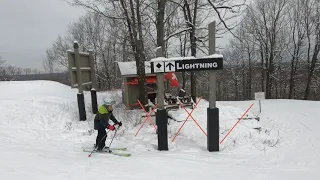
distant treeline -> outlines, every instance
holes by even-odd
[[[15,79],[17,81],[22,81],[39,80],[46,80],[55,81],[66,85],[70,85],[70,81],[69,74],[68,72],[64,72],[60,73],[49,73],[35,74],[21,75],[17,75]]]

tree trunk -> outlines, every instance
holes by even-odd
[[[180,41],[180,56],[185,57],[186,55],[186,46],[187,40],[186,41],[187,37],[187,36],[185,33],[183,41],[182,41],[181,37],[179,37]],[[182,89],[184,89],[185,91],[186,85],[186,72],[182,72]]]
[[[192,19],[191,11],[190,7],[187,1],[188,0],[185,0],[184,3],[184,15],[186,22],[191,29],[190,33],[189,31],[190,36],[191,52],[191,56],[192,56],[196,57],[196,43],[195,30],[196,32],[195,26],[197,17],[198,1],[199,0],[195,0],[194,4],[194,8],[193,17]],[[196,94],[197,96],[196,87],[196,76],[195,72],[191,72],[191,96],[194,102],[196,102]],[[192,22],[192,26],[190,23],[190,22]],[[187,23],[188,21],[189,23]]]
[[[123,61],[124,62],[128,61],[128,58],[126,46],[126,42],[127,40],[125,36],[122,47],[122,53],[123,57],[122,55]]]
[[[315,45],[313,54],[311,62],[310,71],[309,69],[308,74],[307,83],[304,95],[304,100],[307,100],[309,98],[310,92],[310,87],[313,74],[314,73],[317,60],[318,55],[320,51],[320,37],[319,40]]]
[[[135,53],[136,55],[136,62],[138,78],[139,94],[139,98],[142,104],[145,105],[148,103],[148,95],[146,90],[145,81],[146,83],[145,68],[145,59],[144,52],[142,52],[142,44],[141,40],[138,40],[137,43],[137,53]]]
[[[248,54],[249,66],[249,75],[247,84],[248,86],[248,98],[251,99],[252,99],[252,68],[251,57],[251,53]]]
[[[235,96],[237,102],[239,99],[239,94],[238,85],[238,81],[237,77],[233,80],[235,80],[235,90],[236,98]]]
[[[157,33],[157,45],[158,47],[162,47],[163,55],[165,55],[164,38],[164,25],[165,9],[166,1],[168,0],[158,0],[158,9],[156,25]]]
[[[110,53],[111,49],[111,45],[109,42],[107,52],[107,59],[106,59],[105,56],[103,57],[105,62],[106,67],[105,72],[106,70],[106,81],[107,79],[106,85],[108,90],[112,89],[111,88],[110,77],[111,79],[109,72],[108,61],[106,60],[111,58],[110,55],[111,57],[111,51]]]
[[[113,58],[111,62],[111,66],[115,67],[114,66],[114,62],[116,61],[116,39],[113,44]],[[118,87],[114,87],[116,86],[116,78],[115,74],[112,78],[111,76],[111,82],[113,86],[112,88],[114,89]]]
[[[319,15],[320,9],[318,9],[319,7],[319,3],[320,2],[316,3],[317,7],[315,14],[317,14],[316,18],[314,20],[315,25],[316,23],[315,32],[315,42],[314,49],[311,61],[311,64],[309,63],[310,57],[311,42],[310,39],[310,33],[309,29],[307,29],[308,45],[308,72],[307,83],[304,95],[304,99],[306,100],[309,98],[310,94],[310,90],[311,82],[315,68],[317,63],[318,57],[320,50],[320,20]],[[307,28],[309,27],[308,25]]]
[[[244,59],[242,62],[242,73],[241,71],[242,77],[242,99],[245,100],[247,99],[246,92],[246,81],[245,70],[245,66]],[[241,58],[243,59],[243,57]]]
[[[264,87],[265,80],[264,82],[265,78],[265,74],[264,61],[263,49],[261,45],[260,47],[260,51],[261,61],[261,92],[265,92],[265,85]]]
[[[288,98],[291,99],[292,97],[294,85],[294,73],[295,75],[294,69],[295,69],[294,67],[295,57],[292,57],[291,64],[290,70],[291,68],[290,77],[290,83],[289,90],[289,94]]]
[[[270,61],[269,68],[267,78],[267,88],[268,86],[266,96],[267,99],[271,99],[272,97],[272,93],[273,85],[272,81],[274,73],[274,61],[273,63],[274,59],[273,59],[274,57],[272,53],[271,54],[270,59],[269,63]]]
[[[145,57],[142,39],[142,34],[139,35],[139,41],[138,38],[138,32],[142,31],[142,28],[140,12],[140,0],[136,0],[136,5],[137,13],[136,15],[134,9],[133,1],[131,0],[130,1],[131,17],[129,14],[127,6],[124,0],[120,0],[121,5],[123,9],[127,24],[128,24],[128,30],[130,39],[130,43],[133,50],[136,63],[138,80],[139,95],[139,99],[140,101],[143,105],[147,104],[147,94],[145,84],[145,65],[144,63],[146,58]],[[136,19],[135,15],[136,16],[137,14],[138,20],[138,26],[137,28]]]

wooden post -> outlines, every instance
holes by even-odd
[[[216,72],[214,71],[210,71],[209,74],[209,106],[207,109],[207,150],[210,152],[215,151],[219,151],[219,110],[216,106]],[[210,23],[208,28],[209,30],[209,55],[211,55],[215,53],[215,45],[216,47],[215,39],[215,35],[216,31],[215,26],[215,21],[211,23]]]
[[[157,73],[157,100],[159,104],[159,109],[164,109],[164,74],[162,73]],[[161,47],[157,49],[156,54],[157,57],[163,57],[162,47],[161,49]]]
[[[97,87],[95,70],[94,64],[93,51],[89,51],[89,57],[91,72],[91,77],[92,85],[91,92],[91,96],[92,110],[93,114],[96,114],[98,111],[97,97],[96,90]]]
[[[81,69],[80,68],[80,64],[79,59],[80,61],[79,54],[79,46],[77,42],[74,42],[73,47],[74,47],[75,59],[76,67],[77,77],[77,81],[79,93],[77,95],[78,106],[79,112],[79,116],[82,121],[86,120],[86,114],[84,98],[83,89],[82,83],[83,85]]]
[[[79,59],[80,61],[79,52],[79,46],[77,42],[74,42],[73,48],[74,46],[75,60],[76,65],[77,81],[78,89],[80,94],[83,94],[83,88],[82,83],[83,85],[82,76],[81,70],[80,68],[80,64]]]
[[[158,137],[158,150],[168,150],[168,137],[167,126],[168,122],[166,109],[164,107],[164,74],[162,73],[157,73],[157,87],[158,85],[157,92],[157,100],[159,104],[158,107],[156,114],[156,121],[157,127],[158,133],[157,131]],[[157,57],[163,57],[163,53],[162,48],[161,46],[160,48],[158,48],[156,53]]]

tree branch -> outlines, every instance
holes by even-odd
[[[120,19],[122,20],[126,18],[124,17],[116,17],[108,15],[102,12],[96,4],[83,3],[82,1],[78,0],[73,0],[73,2],[69,2],[68,0],[64,0],[68,3],[73,6],[80,6],[93,11],[94,12],[99,15],[101,15],[107,18],[114,19]]]
[[[171,37],[175,36],[186,31],[188,31],[192,29],[192,27],[188,27],[188,28],[183,29],[179,31],[169,35],[170,36],[166,37],[164,41],[168,41]]]
[[[223,19],[219,11],[217,10],[220,9],[232,9],[232,7],[239,7],[246,4],[243,3],[242,5],[235,5],[230,7],[226,6],[221,6],[217,7],[210,1],[212,0],[208,0],[209,5],[210,4],[217,14],[219,19],[223,24],[226,29],[236,38],[239,39],[231,30]]]

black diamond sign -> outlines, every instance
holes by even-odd
[[[164,72],[164,63],[162,62],[152,62],[150,63],[151,65],[151,73],[159,73]]]

